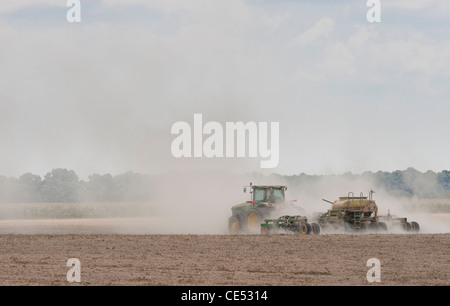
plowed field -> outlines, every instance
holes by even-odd
[[[0,285],[283,285],[450,285],[450,234],[370,234],[366,235],[334,234],[314,236],[304,236],[289,234],[267,236],[255,235],[179,235],[61,234],[54,235],[42,234],[2,234],[0,238],[2,249],[0,256]],[[68,258],[78,258],[81,264],[81,283],[68,283],[66,276],[70,268],[66,266]],[[369,258],[378,258],[381,264],[380,271],[381,281],[377,283],[368,283],[366,275],[370,268],[366,265]]]

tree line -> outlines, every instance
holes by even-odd
[[[114,176],[110,174],[92,174],[85,180],[80,179],[75,171],[66,169],[53,169],[43,177],[30,173],[26,173],[17,178],[13,177],[0,176],[0,203],[25,203],[29,202],[52,203],[97,202],[129,202],[155,200],[155,195],[159,189],[172,190],[168,192],[178,193],[183,188],[184,192],[199,185],[188,174],[152,175],[128,172]],[[394,196],[426,198],[450,198],[450,171],[446,170],[439,172],[428,171],[423,173],[412,168],[390,172],[365,172],[361,174],[346,173],[339,175],[328,175],[324,176],[303,174],[288,176],[273,174],[270,181],[282,181],[295,189],[301,190],[303,186],[314,184],[318,179],[336,178],[355,181],[363,179],[371,183],[374,189],[382,189]],[[226,174],[237,180],[246,181],[250,175],[242,174]],[[215,174],[203,174],[207,183],[215,180]],[[220,186],[216,192],[230,192],[226,186]],[[180,179],[171,189],[171,181],[175,177]]]
[[[18,178],[10,177],[0,176],[0,202],[4,202],[12,203],[19,202],[24,203],[28,202],[55,203],[94,202],[114,202],[143,201],[148,199],[148,195],[149,177],[141,174],[130,172],[114,176],[107,174],[102,175],[98,174],[90,175],[87,181],[81,180],[73,170],[63,169],[54,169],[42,178],[38,175],[30,173],[26,173]]]

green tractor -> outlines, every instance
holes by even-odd
[[[245,193],[249,187],[250,188],[251,200],[247,201],[244,203],[232,206],[232,215],[229,219],[229,230],[231,234],[242,233],[259,233],[261,229],[261,225],[267,217],[269,218],[275,215],[280,215],[288,209],[298,212],[300,208],[294,206],[293,201],[285,201],[285,191],[287,190],[287,186],[277,185],[260,185],[256,186],[251,184],[243,188]]]

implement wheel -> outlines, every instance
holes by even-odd
[[[305,235],[307,235],[311,233],[312,229],[311,225],[308,223],[304,223],[300,225],[300,234]]]
[[[320,225],[316,223],[312,223],[311,225],[312,229],[312,233],[315,235],[319,235],[320,233]]]
[[[420,231],[420,227],[418,223],[414,221],[413,221],[409,224],[411,224],[411,230],[414,232],[418,232]]]
[[[368,229],[371,231],[376,232],[378,227],[376,222],[372,222],[368,225]]]
[[[381,232],[387,232],[387,226],[385,222],[378,222],[377,227],[378,231]]]
[[[411,224],[409,222],[405,221],[406,222],[402,222],[402,227],[405,232],[407,232],[411,231]]]
[[[271,228],[267,226],[261,226],[261,235],[270,235],[271,233]]]

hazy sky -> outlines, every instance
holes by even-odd
[[[129,170],[144,173],[159,173],[172,170],[205,170],[260,171],[260,158],[174,158],[169,150],[174,137],[170,132],[172,124],[178,121],[193,122],[193,113],[202,113],[204,121],[280,122],[280,158],[278,167],[265,171],[286,174],[319,174],[403,169],[413,167],[421,171],[450,169],[450,151],[450,1],[381,0],[381,23],[368,23],[366,1],[212,0],[81,0],[81,23],[68,23],[66,0],[17,0],[0,2],[0,175],[18,176],[28,171],[42,175],[54,168],[72,168],[82,177],[95,173],[121,173]]]

